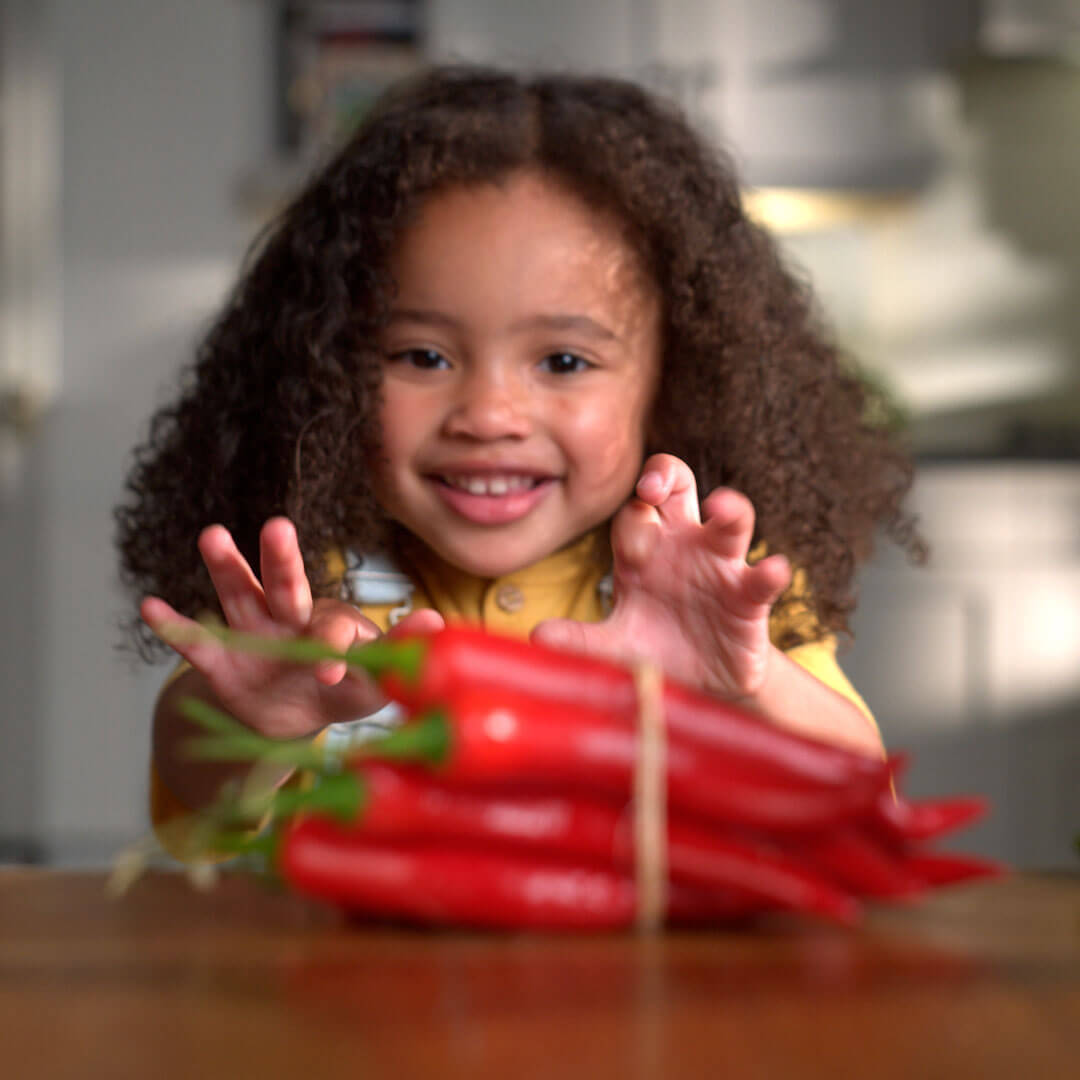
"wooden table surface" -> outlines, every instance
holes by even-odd
[[[0,1075],[12,1077],[312,1077],[501,1077],[729,1077],[1016,1078],[1080,1077],[1080,875],[1025,876],[941,892],[914,909],[875,909],[859,931],[778,922],[752,931],[690,931],[658,935],[562,936],[415,931],[351,924],[333,912],[269,890],[250,878],[226,876],[211,893],[197,893],[178,873],[154,872],[118,901],[105,898],[101,874],[13,868],[0,872]]]

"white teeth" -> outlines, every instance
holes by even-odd
[[[448,484],[474,495],[489,496],[502,496],[512,492],[528,490],[535,486],[537,481],[531,477],[516,475],[505,475],[485,477],[445,475],[442,479]]]

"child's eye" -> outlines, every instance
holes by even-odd
[[[445,357],[436,350],[418,348],[405,350],[391,354],[388,359],[392,362],[402,363],[423,370],[431,370],[442,369],[449,366]]]
[[[593,366],[589,361],[578,355],[568,352],[557,352],[546,356],[542,362],[543,366],[553,374],[563,374],[580,373]]]

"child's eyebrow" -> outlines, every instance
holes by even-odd
[[[533,315],[515,322],[509,329],[513,333],[539,329],[553,331],[576,331],[600,340],[619,342],[619,335],[603,324],[584,314],[555,313]],[[408,322],[440,326],[455,330],[461,329],[462,323],[452,315],[436,310],[412,308],[394,308],[389,315],[389,323]]]
[[[618,335],[605,325],[584,314],[539,314],[519,321],[511,326],[511,332],[539,329],[559,331],[576,331],[601,340],[610,341],[619,341]]]
[[[435,310],[404,308],[394,308],[389,315],[389,322],[393,323],[400,322],[409,322],[431,324],[456,329],[460,328],[460,322],[452,316]]]

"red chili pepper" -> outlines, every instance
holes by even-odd
[[[632,726],[638,703],[630,669],[599,658],[560,651],[470,626],[456,625],[428,635],[401,635],[394,640],[413,649],[420,642],[426,650],[410,677],[390,668],[383,671],[380,682],[389,696],[413,710],[454,702],[465,689],[482,686],[527,694],[558,704],[598,707],[618,713]],[[795,783],[825,784],[846,788],[858,781],[881,787],[890,767],[882,760],[803,736],[764,721],[755,713],[667,680],[663,692],[664,715],[671,744],[687,741],[725,754],[743,770]]]
[[[372,843],[341,825],[315,817],[296,820],[285,829],[278,851],[278,866],[284,880],[297,891],[353,911],[384,917],[402,918],[427,924],[529,929],[594,930],[622,928],[632,925],[636,916],[636,889],[631,877],[611,870],[554,859],[542,860],[504,852],[446,849],[420,845]],[[735,895],[708,894],[675,886],[668,893],[671,921],[721,920],[753,913],[757,905]]]
[[[920,853],[907,855],[905,862],[907,869],[930,885],[938,887],[984,878],[999,878],[1008,874],[1008,868],[1000,863],[972,856],[948,853]]]
[[[436,782],[413,770],[371,762],[362,767],[365,793],[364,808],[354,827],[357,833],[375,839],[479,844],[589,860],[623,871],[634,868],[632,824],[625,806],[561,793],[530,794],[474,791]],[[845,924],[856,922],[860,909],[853,898],[792,859],[750,841],[712,831],[669,816],[667,823],[667,866],[671,881],[708,890],[734,893],[768,906],[805,912]]]
[[[873,823],[883,835],[895,843],[902,845],[912,842],[922,842],[958,829],[983,817],[988,809],[988,802],[983,796],[959,796],[943,799],[912,802],[885,791],[877,799],[872,817]]]
[[[858,827],[849,825],[828,831],[821,835],[806,838],[792,853],[843,887],[859,895],[881,899],[911,898],[925,890],[926,880],[909,866],[908,861],[883,847]]]
[[[422,753],[438,765],[443,776],[456,782],[521,785],[553,785],[603,793],[626,799],[630,798],[639,750],[638,734],[614,711],[583,705],[555,704],[504,689],[461,687],[450,705],[361,748],[359,757],[416,757]],[[667,744],[665,757],[668,804],[674,809],[720,823],[783,831],[815,831],[870,813],[879,792],[866,784],[852,783],[845,787],[793,785],[763,774],[749,774],[728,754],[684,742]]]

